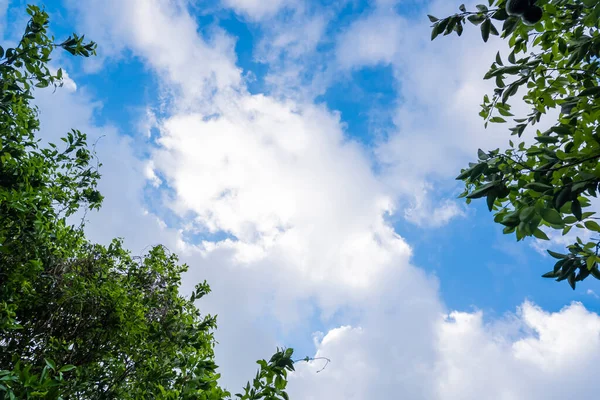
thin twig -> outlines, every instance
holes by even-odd
[[[306,362],[318,360],[326,360],[326,362],[323,367],[319,370],[316,372],[318,373],[324,370],[331,361],[329,358],[325,357],[316,357],[312,358],[307,356],[308,357],[302,358],[304,359],[293,360],[293,363],[302,362],[302,361]]]

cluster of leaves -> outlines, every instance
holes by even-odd
[[[256,400],[260,399],[271,400],[289,400],[288,394],[284,391],[287,385],[287,371],[294,371],[294,362],[291,357],[293,353],[293,349],[277,349],[277,353],[274,354],[269,361],[261,360],[256,362],[261,366],[251,385],[249,381],[245,387],[243,394],[239,393],[235,395],[241,400]],[[305,361],[309,361],[308,357]]]
[[[47,36],[48,15],[34,5],[26,9],[31,17],[24,35],[16,48],[0,50],[0,399],[141,399],[224,399],[232,396],[219,386],[213,350],[216,318],[202,314],[194,304],[211,290],[206,283],[198,284],[190,299],[179,295],[181,274],[188,268],[177,263],[177,257],[161,246],[155,246],[143,257],[134,257],[115,239],[109,247],[93,244],[86,240],[81,226],[71,226],[66,218],[84,207],[94,209],[100,208],[102,197],[95,187],[99,178],[98,165],[92,165],[94,154],[87,148],[85,135],[75,129],[64,138],[64,149],[52,143],[43,149],[36,135],[40,128],[37,109],[30,104],[36,87],[61,86],[62,72],[51,73],[48,65],[52,51],[59,46],[74,55],[86,57],[95,53],[95,44],[75,35],[60,44]],[[247,399],[288,399],[285,391],[287,371],[293,370],[292,349],[278,350],[269,363],[259,361],[261,367],[253,386],[237,397]]]
[[[600,189],[600,127],[598,121],[600,117],[600,2],[593,0],[539,0],[534,3],[543,10],[541,20],[532,26],[525,25],[518,16],[509,16],[506,11],[506,0],[489,0],[489,6],[477,5],[477,11],[467,12],[464,4],[460,6],[461,13],[440,20],[431,16],[434,38],[441,33],[448,34],[454,31],[460,36],[466,21],[479,26],[485,42],[491,33],[507,40],[511,51],[504,61],[499,52],[484,79],[494,79],[496,87],[492,96],[485,95],[480,114],[486,123],[508,123],[509,117],[514,122],[509,133],[517,138],[518,144],[510,140],[508,150],[479,151],[477,162],[470,163],[457,178],[466,182],[466,189],[461,195],[469,200],[486,197],[489,209],[495,213],[495,221],[505,226],[504,233],[515,234],[518,240],[531,236],[548,240],[545,230],[556,229],[566,236],[573,227],[581,229],[589,239],[577,238],[575,243],[568,246],[568,255],[550,252],[559,259],[553,270],[543,276],[568,281],[571,286],[591,275],[600,279],[599,262],[600,239],[594,238],[600,231],[594,212],[585,212]],[[509,100],[520,91],[531,112],[520,117],[512,115]],[[544,115],[550,113],[550,119],[557,115],[555,125],[543,131],[534,128]],[[533,142],[518,141],[526,131],[533,136]],[[492,20],[503,21],[501,29],[495,27]]]

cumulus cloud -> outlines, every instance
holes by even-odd
[[[326,357],[332,360],[323,371],[317,373],[324,365],[320,359],[307,364],[297,364],[298,371],[290,379],[290,393],[294,398],[309,399],[358,399],[404,397],[415,399],[431,399],[432,392],[429,381],[433,366],[432,362],[435,358],[436,324],[444,311],[438,299],[436,282],[419,270],[410,268],[401,275],[390,275],[388,282],[379,286],[362,304],[360,321],[352,325],[344,325],[330,330],[315,340],[316,348],[315,357]]]
[[[274,250],[289,259],[280,267],[297,269],[307,278],[314,281],[331,281],[350,284],[354,288],[367,287],[372,279],[376,279],[387,258],[385,248],[408,255],[408,246],[383,222],[382,215],[391,211],[391,203],[371,173],[366,159],[353,142],[344,142],[338,120],[324,110],[313,106],[295,109],[292,104],[282,104],[261,95],[243,97],[237,107],[214,119],[205,120],[199,115],[173,117],[165,121],[159,149],[153,158],[157,171],[169,181],[177,194],[172,206],[180,215],[193,210],[197,222],[212,231],[224,231],[235,236],[240,261],[256,261]],[[371,266],[366,268],[369,259]]]
[[[333,360],[324,371],[316,374],[322,363],[315,361],[299,367],[299,371],[293,375],[291,383],[295,396],[305,399],[356,399],[397,397],[401,398],[450,400],[457,399],[536,399],[574,397],[585,399],[595,399],[594,378],[594,366],[599,362],[600,332],[600,317],[588,311],[579,303],[574,303],[555,313],[546,312],[526,301],[517,313],[491,323],[484,322],[483,313],[452,312],[443,318],[439,316],[427,329],[432,329],[435,335],[420,342],[406,332],[406,326],[393,324],[390,330],[379,330],[375,325],[358,327],[344,326],[333,329],[316,342],[316,356],[325,355]]]
[[[213,27],[209,38],[205,40],[197,30],[196,20],[189,14],[186,1],[148,0],[134,0],[123,2],[115,0],[107,1],[91,0],[87,2],[71,2],[71,6],[78,12],[79,23],[83,29],[100,44],[98,51],[101,56],[119,59],[127,50],[143,57],[166,84],[165,89],[175,90],[177,95],[197,99],[210,99],[212,93],[216,88],[237,87],[241,82],[240,70],[235,66],[234,41],[220,29]],[[109,30],[104,23],[110,24]]]
[[[483,323],[482,314],[451,313],[452,320],[443,324],[440,333],[440,353],[442,360],[439,364],[438,376],[442,379],[438,381],[439,398],[479,399],[483,397],[495,399],[513,398],[520,399],[575,397],[591,399],[595,396],[590,371],[598,361],[600,341],[600,317],[588,311],[580,303],[574,303],[555,313],[548,313],[529,303],[524,303],[512,324],[515,329],[520,328],[521,334],[515,338],[505,335],[503,330]]]

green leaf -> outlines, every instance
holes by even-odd
[[[501,115],[507,117],[515,116],[513,114],[506,110],[502,108],[499,108],[498,110]]]
[[[573,216],[568,216],[564,218],[564,222],[567,224],[572,224],[577,222],[577,219]]]
[[[531,206],[532,207],[526,207],[521,210],[519,214],[520,219],[524,221],[527,221],[535,215],[535,207]]]
[[[63,365],[59,370],[59,372],[67,372],[77,368],[73,365]]]
[[[579,183],[574,183],[571,188],[570,192],[574,194],[578,194],[582,192],[590,183],[591,182],[577,182]]]
[[[431,15],[427,15],[429,19],[432,23],[434,23],[438,21],[439,21],[439,19]]]
[[[45,362],[49,369],[54,370],[56,369],[56,366],[54,362],[50,359],[45,359]]]
[[[558,40],[558,46],[559,50],[562,54],[566,54],[567,52],[567,45],[565,39],[561,37],[559,37]]]
[[[465,197],[468,199],[474,199],[483,197],[487,195],[490,190],[494,189],[497,184],[497,183],[493,182],[482,186],[479,188],[475,190]]]
[[[474,25],[478,25],[484,21],[485,19],[486,18],[482,15],[474,15],[470,15],[470,16],[466,18]]]
[[[470,177],[472,181],[476,179],[480,176],[486,171],[488,166],[486,162],[481,162],[473,167],[472,170]]]
[[[575,278],[575,274],[574,273],[570,273],[568,277],[568,282],[572,289],[575,290],[576,286]]]
[[[506,102],[510,96],[512,96],[517,93],[519,87],[517,84],[513,83],[512,82],[504,91],[502,97],[502,103],[506,103]]]
[[[508,61],[512,64],[515,64],[516,63],[515,54],[513,50],[509,55],[508,57]]]
[[[466,8],[464,4],[462,4],[459,6],[459,10],[462,12],[466,12]]]
[[[512,34],[515,30],[520,22],[520,18],[516,17],[510,17],[504,21],[502,29],[503,32],[502,37],[506,38]]]
[[[438,34],[440,34],[444,32],[449,24],[451,19],[452,18],[448,17],[438,22],[435,28],[436,29]]]
[[[490,120],[490,122],[495,123],[505,123],[506,121],[506,120],[500,117],[492,117]]]
[[[535,139],[536,140],[541,143],[548,144],[553,144],[558,142],[560,140],[556,137],[548,136],[536,136]]]
[[[571,210],[573,214],[577,219],[579,221],[583,220],[582,219],[582,209],[580,203],[577,199],[576,199],[572,201],[571,206]]]
[[[555,126],[551,128],[551,131],[556,133],[560,135],[570,135],[572,132],[571,128],[567,127],[569,126],[562,125],[560,126]]]
[[[565,258],[566,259],[561,259],[555,263],[553,270],[553,271],[556,275],[561,269],[561,268],[567,264],[572,261],[572,260]]]
[[[454,30],[457,24],[458,20],[455,18],[449,18],[448,21],[448,23],[444,32],[444,35],[448,35],[449,34]]]
[[[572,100],[570,101],[566,101],[560,104],[561,109],[561,113],[566,115],[570,115],[573,109],[577,106],[578,102],[577,100]]]
[[[595,86],[584,90],[578,94],[579,97],[592,96],[594,96],[600,94],[600,86]]]
[[[496,190],[495,190],[488,192],[486,200],[489,212],[490,211],[494,210],[493,209],[494,204],[497,197],[497,193]]]
[[[547,208],[542,210],[541,210],[540,214],[545,221],[553,225],[564,225],[564,220],[563,222],[562,218],[559,213],[555,209]]]
[[[590,220],[584,222],[584,224],[587,229],[597,232],[600,232],[600,226],[597,222]]]
[[[499,36],[499,32],[498,31],[491,21],[492,20],[487,20],[490,21],[490,33],[495,36]]]
[[[471,174],[473,170],[474,169],[470,168],[462,171],[455,179],[458,180],[463,180],[471,176]]]
[[[503,229],[503,233],[506,234],[510,234],[514,232],[516,228],[517,227],[513,227],[507,226]]]
[[[464,29],[461,21],[457,21],[457,23],[454,28],[455,31],[457,32],[458,36],[461,36],[463,32],[463,28]]]
[[[497,10],[492,16],[493,19],[501,21],[505,21],[509,16],[506,11],[505,8],[501,8]]]
[[[524,188],[529,189],[531,189],[537,192],[543,193],[545,192],[553,189],[554,188],[550,185],[539,182],[532,182],[525,185]]]
[[[537,228],[533,233],[533,236],[539,239],[544,240],[550,240],[549,238],[541,229]]]
[[[489,19],[485,19],[485,20],[481,25],[481,33],[483,41],[486,42],[488,41],[491,29],[491,22]]]
[[[567,186],[561,189],[561,190],[556,197],[554,203],[555,209],[560,210],[566,202],[570,200],[571,193],[571,189]]]
[[[586,266],[588,270],[589,271],[590,271],[596,266],[599,259],[596,255],[591,255],[586,258]]]

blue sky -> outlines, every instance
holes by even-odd
[[[531,242],[516,243],[513,237],[504,236],[483,204],[464,205],[456,196],[461,187],[453,178],[479,148],[501,146],[508,140],[504,131],[485,131],[477,115],[479,101],[489,88],[480,80],[500,42],[483,45],[474,31],[461,40],[449,37],[430,44],[425,15],[451,13],[454,4],[422,1],[353,1],[239,0],[188,2],[183,0],[43,1],[57,37],[81,31],[99,43],[99,57],[93,60],[73,60],[60,54],[53,62],[66,70],[72,83],[55,96],[44,94],[39,101],[48,140],[59,136],[63,127],[74,125],[99,139],[98,151],[104,165],[103,191],[108,199],[101,213],[91,216],[87,231],[95,241],[123,235],[134,252],[163,241],[193,267],[183,286],[189,288],[197,280],[207,278],[215,290],[205,307],[219,314],[221,331],[217,353],[227,384],[235,385],[254,368],[251,360],[267,356],[276,343],[295,347],[300,355],[324,355],[334,359],[327,373],[316,375],[317,364],[302,368],[292,382],[296,398],[350,398],[340,387],[355,385],[355,398],[387,398],[396,392],[415,399],[536,398],[563,390],[545,382],[565,370],[576,371],[558,347],[585,365],[593,361],[588,354],[598,343],[598,284],[590,279],[573,291],[566,285],[539,278],[552,264]],[[24,23],[24,2],[4,0],[4,39],[13,41]],[[516,381],[500,389],[461,380],[457,376],[474,376],[485,366],[491,377]],[[525,391],[518,368],[533,369],[531,392]],[[591,336],[589,348],[575,348],[568,344],[577,335]],[[426,384],[431,373],[441,377],[436,385]],[[586,399],[592,395],[584,386],[579,393]],[[483,354],[477,362],[463,354]],[[587,327],[573,334],[571,324]],[[400,375],[398,366],[413,365]]]

